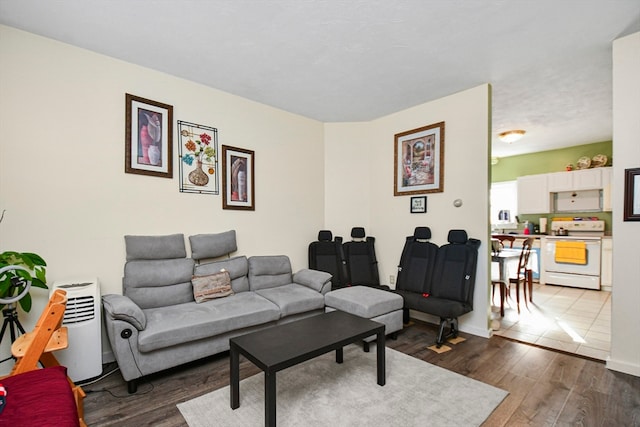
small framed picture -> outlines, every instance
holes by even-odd
[[[427,211],[427,197],[425,196],[419,196],[415,197],[411,197],[410,210],[411,213],[426,213]]]

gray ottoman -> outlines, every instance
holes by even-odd
[[[393,334],[394,338],[396,332],[402,329],[403,323],[403,298],[399,295],[391,292],[364,286],[352,286],[328,292],[325,296],[325,311],[339,310],[376,321],[385,325],[385,331],[386,335]],[[365,351],[369,351],[369,343],[375,339],[375,335],[365,338],[364,347]]]

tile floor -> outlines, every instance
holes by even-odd
[[[511,297],[505,303],[505,317],[500,319],[498,306],[492,308],[494,319],[500,320],[500,329],[494,330],[495,334],[525,342],[578,354],[601,360],[607,360],[610,349],[611,293],[607,291],[597,291],[534,283],[533,302],[527,308],[521,298],[521,314],[517,313],[515,298],[515,289],[511,289]],[[496,288],[495,302],[499,304],[499,294]]]

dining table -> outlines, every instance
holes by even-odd
[[[519,259],[521,253],[521,249],[516,249],[504,248],[498,251],[492,251],[492,256],[491,261],[499,264],[499,281],[501,282],[500,291],[500,313],[501,317],[504,317],[504,309],[505,291],[509,285],[509,278],[508,267],[509,261]]]

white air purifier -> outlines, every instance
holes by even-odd
[[[51,294],[57,289],[64,289],[67,293],[67,303],[62,324],[68,328],[68,348],[57,351],[54,354],[60,364],[67,367],[67,372],[72,381],[78,382],[99,376],[102,372],[101,318],[101,310],[100,291],[97,278],[73,281],[57,281],[52,285]]]

